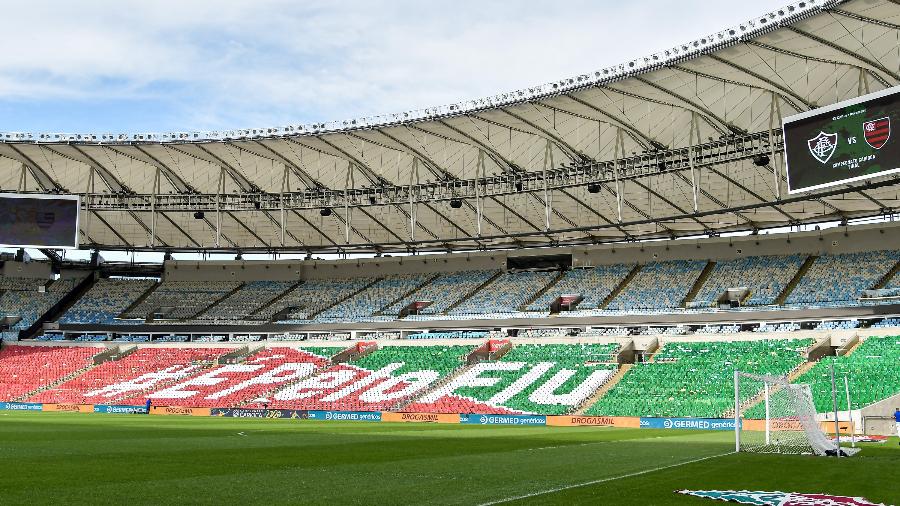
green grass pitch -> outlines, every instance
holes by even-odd
[[[875,503],[900,504],[900,449],[895,437],[882,446],[867,446],[860,455],[848,459],[740,454],[734,454],[731,433],[568,427],[503,427],[250,419],[0,412],[0,500],[4,504],[405,504],[450,504],[473,505],[504,502],[510,504],[723,504],[714,501],[674,495],[674,489],[741,489],[864,496]]]

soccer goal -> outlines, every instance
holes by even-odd
[[[809,384],[791,384],[786,377],[759,375],[735,371],[735,424],[736,452],[794,454],[837,455],[838,444],[827,437],[816,420],[816,412]]]

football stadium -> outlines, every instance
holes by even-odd
[[[0,133],[0,452],[2,501],[7,504],[85,503],[498,504],[609,504],[900,505],[900,136],[891,130],[900,123],[900,3],[895,0],[804,0],[621,64],[475,100],[349,120],[234,130],[151,133]]]

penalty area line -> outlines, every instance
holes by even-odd
[[[492,501],[482,503],[478,506],[490,506],[554,493],[571,489],[583,487],[607,482],[634,477],[655,472],[695,463],[720,457],[733,454],[736,452],[727,452],[725,453],[699,458],[650,469],[630,473],[623,475],[605,478],[564,486],[531,493],[518,496],[514,496]]]

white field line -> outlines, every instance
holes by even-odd
[[[509,497],[493,501],[482,503],[478,506],[490,506],[529,498],[558,492],[566,490],[588,486],[642,475],[686,465],[703,461],[733,454],[735,452],[728,452],[721,454],[699,458],[691,460],[659,467],[626,474],[619,476],[600,479],[549,489],[522,495]]]

